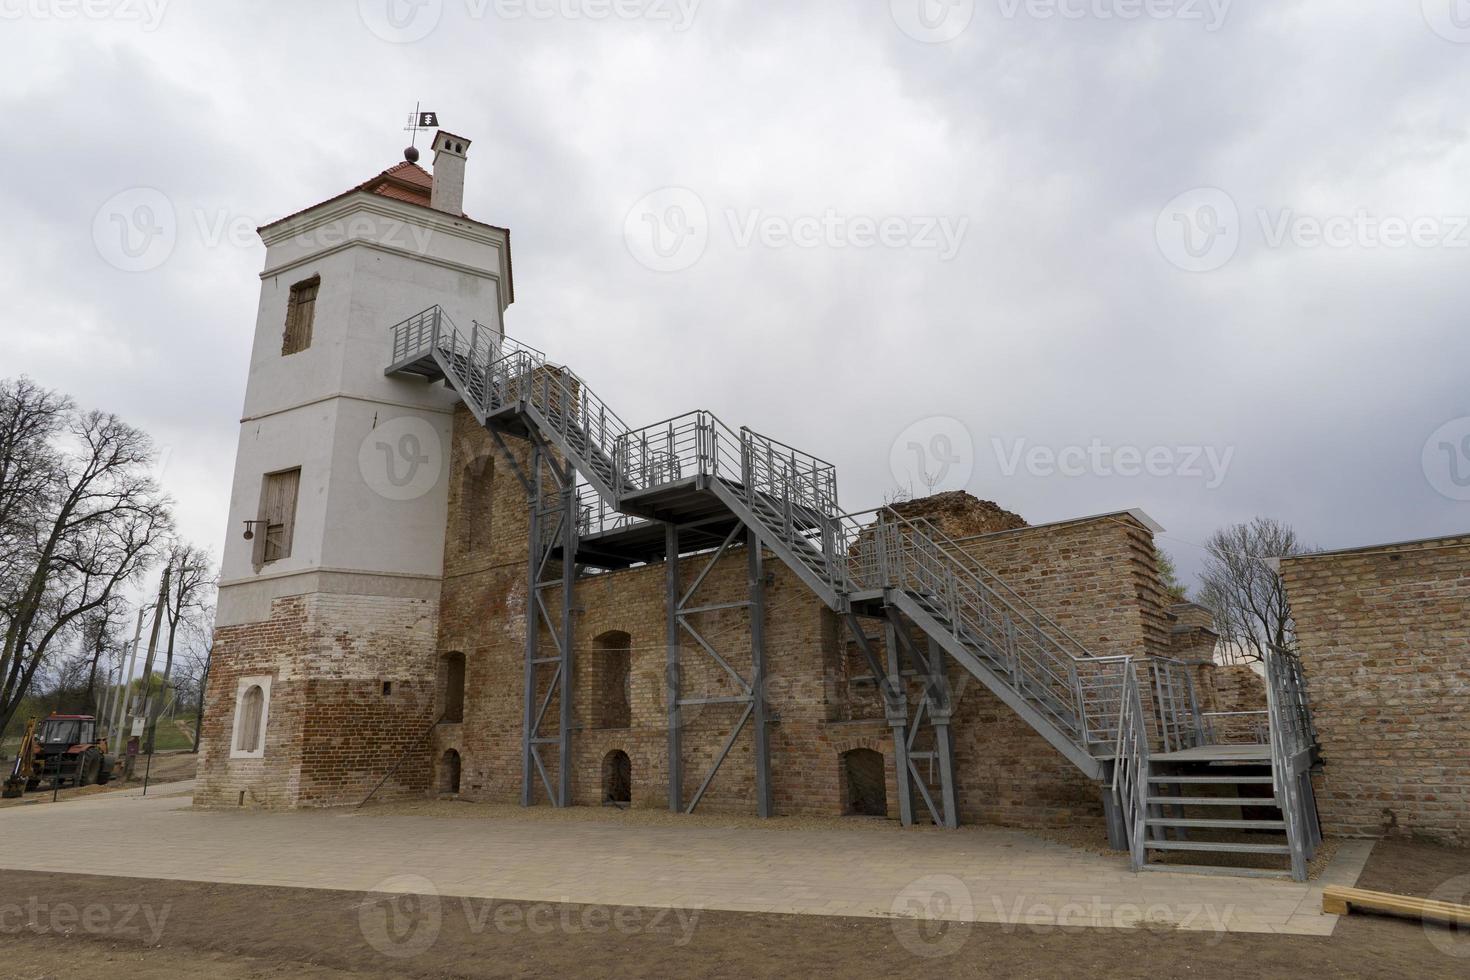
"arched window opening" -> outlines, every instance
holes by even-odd
[[[458,751],[449,748],[444,754],[441,760],[439,779],[439,790],[441,794],[450,795],[456,795],[460,792],[461,760]]]
[[[886,817],[887,813],[885,776],[886,768],[883,755],[871,749],[859,748],[844,753],[841,758],[845,815],[875,816]]]
[[[605,805],[624,807],[631,805],[631,763],[628,754],[621,750],[613,750],[606,755],[603,761],[603,797]]]

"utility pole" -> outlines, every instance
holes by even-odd
[[[200,681],[196,720],[196,730],[194,736],[192,752],[198,754],[201,737],[205,700],[205,693],[207,686],[212,659],[212,646],[210,652],[207,656]]]
[[[170,568],[165,566],[162,577],[158,598],[155,606],[149,644],[145,660],[143,680],[143,709],[142,714],[145,718],[148,713],[148,705],[151,698],[151,684],[152,672],[161,626],[164,605],[167,601],[170,576]],[[132,778],[136,756],[129,754],[125,766],[125,780]],[[131,738],[133,713],[130,709],[125,716],[124,725],[127,738]]]
[[[131,644],[131,663],[127,662],[129,650],[124,649],[123,660],[120,669],[127,668],[121,677],[116,701],[111,714],[109,732],[115,732],[120,743],[127,738],[121,727],[126,704],[128,684],[136,666],[137,656],[146,607],[140,607],[138,611],[134,637]]]

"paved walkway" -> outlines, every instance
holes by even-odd
[[[136,789],[50,805],[0,810],[0,868],[375,892],[435,892],[448,896],[623,906],[858,916],[914,916],[1031,926],[1130,927],[1146,923],[1181,929],[1329,935],[1338,918],[1320,914],[1322,886],[1355,883],[1372,848],[1368,842],[1344,842],[1324,876],[1308,885],[1273,879],[1131,872],[1122,857],[1081,852],[1015,831],[978,826],[949,832],[876,828],[719,826],[717,821],[661,822],[595,811],[583,819],[556,819],[499,807],[491,815],[465,804],[465,816],[404,815],[378,811],[199,811],[191,808],[187,782],[157,786],[144,799]],[[119,847],[128,836],[164,846]]]

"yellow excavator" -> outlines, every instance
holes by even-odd
[[[14,798],[35,789],[44,778],[57,788],[68,782],[81,787],[109,782],[113,778],[116,759],[108,750],[106,735],[99,736],[95,717],[91,715],[53,713],[38,725],[34,718],[28,723],[11,775],[5,780],[3,798]]]
[[[29,721],[22,737],[12,773],[6,779],[0,797],[8,799],[21,797],[27,788],[35,788],[37,778],[35,774],[35,737],[37,721],[33,716]]]

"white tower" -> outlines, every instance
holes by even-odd
[[[438,133],[434,176],[413,163],[418,154],[337,197],[260,228],[267,251],[233,482],[197,800],[212,804],[308,805],[353,802],[367,792],[431,719],[438,602],[443,565],[453,393],[444,388],[387,376],[393,325],[436,305],[457,324],[502,332],[502,314],[513,298],[508,230],[468,219],[461,210],[469,139]],[[350,723],[368,716],[389,736],[365,745],[349,736]]]

